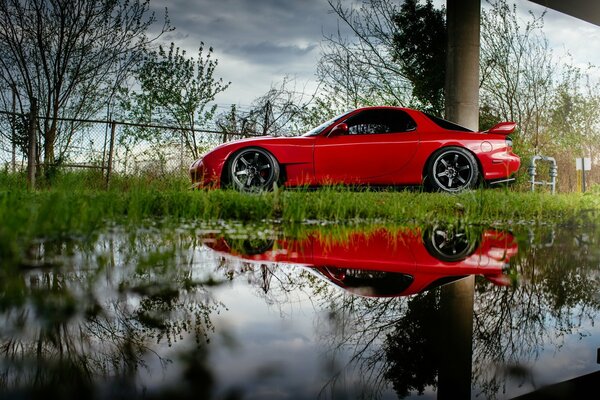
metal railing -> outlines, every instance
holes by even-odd
[[[552,195],[556,193],[556,179],[558,175],[558,170],[556,160],[552,157],[540,155],[536,155],[532,157],[528,171],[530,177],[531,191],[535,191],[535,185],[545,185],[550,186]],[[536,180],[537,172],[537,162],[539,161],[550,163],[549,176],[550,181]]]

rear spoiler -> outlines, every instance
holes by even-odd
[[[512,133],[515,129],[516,127],[516,123],[514,122],[501,122],[494,126],[488,130],[483,132],[484,133],[493,134],[508,135]]]

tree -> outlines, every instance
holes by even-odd
[[[302,118],[305,113],[308,106],[314,98],[314,95],[306,94],[304,90],[298,90],[294,79],[285,76],[282,81],[276,84],[273,84],[265,94],[259,97],[252,102],[252,109],[248,115],[248,119],[259,133],[279,136],[283,136],[300,133],[306,131]]]
[[[589,81],[589,76],[578,68],[570,67],[563,73],[563,79],[557,87],[553,99],[550,114],[549,135],[553,136],[553,143],[558,147],[570,150],[572,156],[592,155],[597,153],[600,141],[600,98],[598,94],[599,84],[594,84]]]
[[[329,95],[343,101],[350,107],[374,104],[407,105],[441,115],[444,108],[443,93],[445,76],[446,42],[445,9],[435,9],[430,0],[421,5],[419,0],[407,0],[399,8],[391,0],[367,0],[358,8],[346,6],[339,0],[329,2],[331,8],[341,21],[343,29],[349,33],[346,37],[339,28],[337,34],[325,37],[323,52],[318,68],[318,75]]]
[[[230,134],[238,133],[243,135],[243,134],[247,133],[247,128],[245,119],[239,117],[239,113],[236,105],[232,104],[228,112],[219,114],[216,119],[215,123],[219,130],[221,130],[223,134],[222,139],[223,143],[227,142],[231,138]]]
[[[307,94],[303,89],[298,89],[295,80],[289,77],[284,77],[282,81],[272,84],[266,93],[253,100],[249,110],[242,111],[233,105],[229,111],[218,116],[216,125],[226,134],[240,134],[245,135],[251,133],[256,134],[280,136],[292,135],[305,132],[312,121],[308,121],[306,117],[309,112],[309,107],[316,96]]]
[[[342,29],[338,29],[337,33],[324,37],[323,52],[317,70],[317,75],[322,83],[325,94],[352,108],[364,105],[386,104],[393,105],[407,105],[410,101],[411,85],[395,58],[394,41],[397,26],[394,22],[394,17],[399,11],[397,6],[390,0],[369,0],[362,2],[360,7],[345,6],[341,0],[328,0],[331,9],[338,17],[342,25]]]
[[[444,9],[435,9],[431,0],[427,0],[424,6],[417,0],[406,0],[402,5],[399,12],[392,17],[397,29],[393,36],[394,54],[394,59],[398,64],[403,74],[412,83],[412,95],[418,103],[419,107],[440,116],[444,114],[444,93],[446,62],[447,33]]]
[[[546,112],[550,108],[556,73],[556,63],[543,34],[543,14],[539,16],[531,15],[530,20],[524,22],[518,18],[515,5],[509,6],[505,0],[494,0],[489,2],[491,8],[482,10],[480,94],[481,105],[484,109],[492,110],[499,119],[517,122],[520,130],[520,139],[535,149],[540,147],[540,136],[545,128]]]
[[[27,112],[32,99],[37,98],[40,112],[40,140],[42,144],[44,164],[53,164],[70,146],[77,124],[63,124],[61,118],[84,119],[92,117],[110,104],[117,89],[121,86],[154,38],[149,38],[146,33],[151,24],[155,22],[155,15],[149,11],[149,0],[101,0],[97,1],[77,0],[0,0],[0,96],[4,104],[11,104],[12,91],[16,93],[17,109],[21,112]],[[157,36],[170,29],[167,17]],[[60,147],[57,155],[56,146]]]
[[[197,129],[213,118],[217,105],[209,106],[217,94],[227,89],[229,84],[213,76],[219,61],[212,58],[213,50],[211,46],[205,54],[203,42],[200,46],[197,59],[186,57],[186,52],[171,43],[168,50],[159,45],[158,51],[149,51],[136,75],[140,88],[139,92],[133,91],[123,98],[124,108],[129,111],[136,122],[143,123],[159,123],[177,127],[178,131],[175,136],[179,135],[192,158],[199,158],[200,137]],[[136,132],[144,138],[159,141],[173,138],[173,131],[161,129],[137,130]]]

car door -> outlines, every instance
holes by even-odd
[[[412,118],[402,109],[368,109],[351,116],[344,121],[348,126],[348,134],[335,136],[321,136],[315,139],[314,156],[315,179],[322,184],[334,183],[349,184],[402,184],[402,171],[409,163],[416,153],[419,143],[419,136],[416,124]]]

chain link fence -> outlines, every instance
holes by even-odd
[[[120,121],[94,120],[83,120],[56,118],[58,133],[54,148],[55,162],[52,166],[64,169],[100,169],[109,181],[111,173],[127,175],[146,175],[156,177],[188,173],[188,168],[195,158],[185,140],[190,135],[180,128],[158,125],[137,124]],[[7,172],[26,172],[28,163],[28,134],[31,121],[29,115],[0,110],[0,168]],[[558,167],[557,192],[572,192],[580,190],[581,182],[575,169],[575,154],[564,152],[555,156]],[[199,128],[193,131],[195,142],[194,147],[199,149],[199,154],[209,150],[220,143],[241,138],[262,135],[257,133],[226,132]],[[38,167],[43,163],[42,132],[52,122],[39,117],[34,124],[33,134],[38,144],[36,162]],[[600,170],[594,159],[592,169],[586,175],[586,188],[597,191],[600,184]],[[539,174],[542,180],[549,174],[544,165],[540,165]],[[527,173],[527,160],[523,159],[522,175]]]
[[[63,118],[55,119],[58,133],[54,145],[54,164],[44,164],[43,132],[53,122],[39,117],[33,123],[28,114],[22,114],[5,111],[0,111],[0,167],[6,172],[23,172],[27,170],[29,147],[28,128],[33,125],[33,136],[36,142],[36,166],[55,167],[65,169],[98,169],[105,173],[108,181],[112,172],[126,175],[141,174],[163,175],[174,174],[187,174],[189,166],[196,158],[192,151],[191,146],[197,149],[198,155],[221,143],[241,138],[261,135],[254,133],[227,132],[197,128],[191,132],[194,142],[190,143],[190,130],[186,131],[178,127],[132,123],[120,121],[94,120],[82,120]]]

